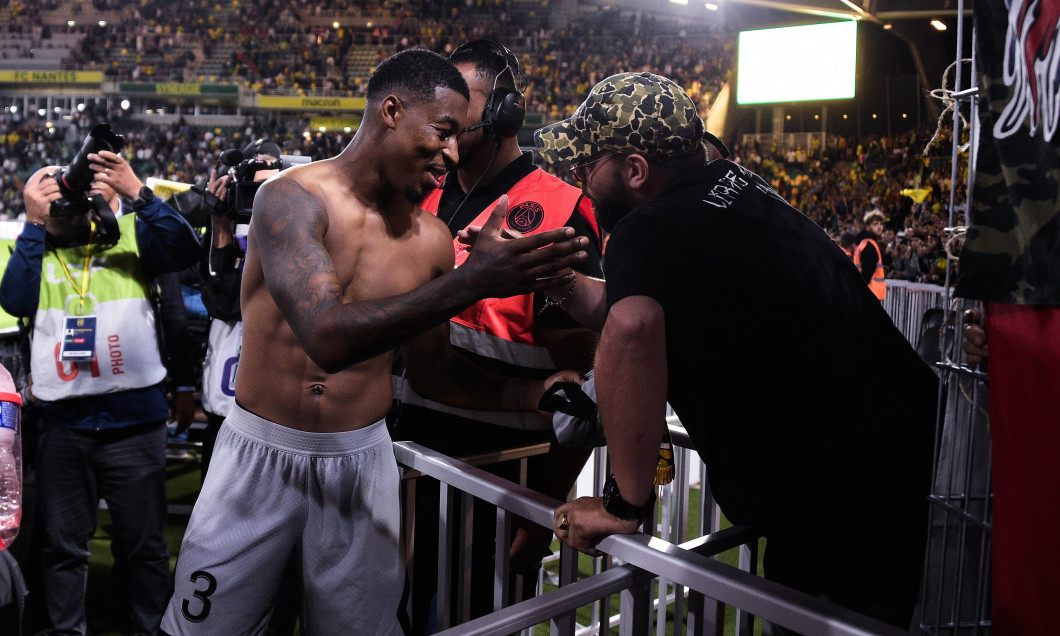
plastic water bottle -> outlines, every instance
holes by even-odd
[[[7,369],[0,365],[0,549],[6,549],[14,540],[20,527],[21,515],[22,486],[20,424],[22,400],[16,389],[12,376]]]

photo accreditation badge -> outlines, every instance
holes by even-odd
[[[60,361],[68,362],[73,361],[92,361],[95,357],[95,343],[97,321],[95,316],[69,316],[64,319],[63,337],[59,354]]]

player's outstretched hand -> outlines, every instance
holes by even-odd
[[[574,278],[572,266],[586,259],[587,238],[574,236],[574,229],[567,227],[551,230],[532,235],[513,238],[512,231],[503,229],[503,222],[508,210],[508,197],[503,195],[486,223],[479,231],[471,254],[461,267],[469,285],[480,297],[506,297],[567,284]]]

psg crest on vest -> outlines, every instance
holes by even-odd
[[[509,210],[506,217],[506,224],[512,229],[524,233],[532,231],[540,226],[544,218],[544,209],[540,204],[532,201],[529,201],[520,203]]]

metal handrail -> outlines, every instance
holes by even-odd
[[[692,549],[721,548],[729,541],[712,542],[704,537],[678,545],[640,533],[629,535],[614,535],[601,540],[597,549],[654,576],[664,572],[667,579],[718,601],[743,609],[772,622],[804,633],[841,635],[900,634],[904,632],[884,623],[724,564]],[[411,442],[394,442],[394,450],[398,463],[545,527],[551,527],[554,508],[561,502]],[[635,570],[628,568],[615,575],[612,570],[584,579],[590,583],[563,585],[557,590],[452,628],[441,633],[508,633],[547,618],[571,612],[572,608],[634,585],[637,579]],[[576,556],[568,549],[560,561]],[[749,532],[743,527],[730,533]]]

